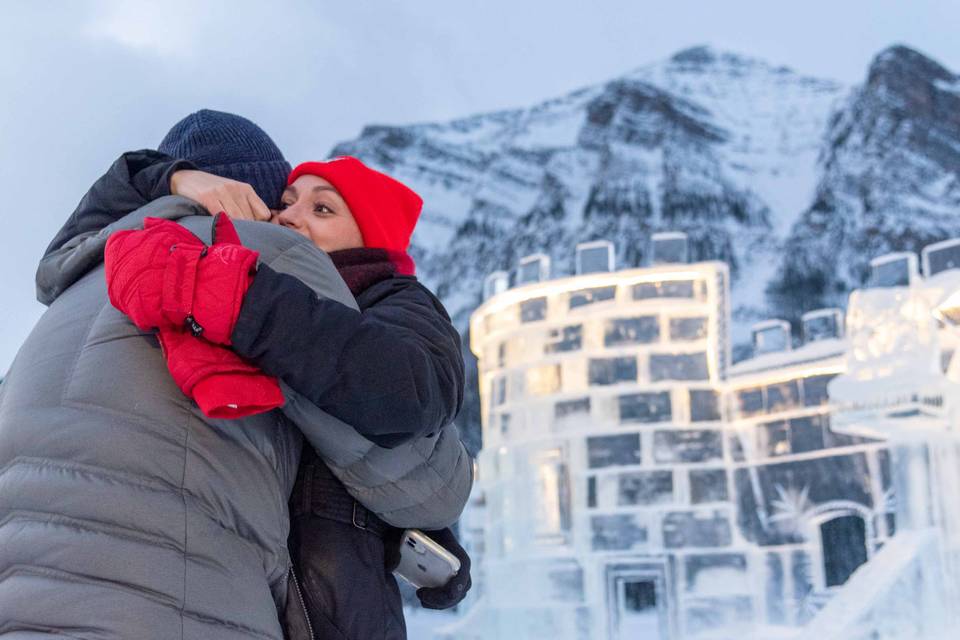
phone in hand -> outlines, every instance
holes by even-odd
[[[410,529],[405,531],[401,539],[400,561],[394,573],[417,588],[433,588],[443,586],[460,571],[460,561],[454,555],[419,530]]]

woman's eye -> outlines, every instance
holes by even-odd
[[[323,214],[325,215],[332,214],[335,212],[326,205],[322,204],[317,204],[314,211],[319,214]]]
[[[288,203],[282,202],[279,205],[278,210],[280,211],[284,210],[290,206]]]

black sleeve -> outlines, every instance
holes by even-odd
[[[319,407],[347,423],[376,444],[389,447],[438,430],[455,419],[463,400],[464,372],[459,335],[439,301],[414,278],[393,278],[372,286],[360,296],[360,312],[328,299],[318,297],[309,287],[293,277],[261,266],[244,299],[232,339],[234,350],[269,374],[280,378]]]
[[[156,151],[146,149],[123,153],[103,176],[97,180],[83,198],[45,251],[45,256],[58,249],[71,239],[83,233],[96,232],[153,200],[170,194],[170,178],[174,172],[183,169],[196,169],[193,164],[184,160],[178,160]]]

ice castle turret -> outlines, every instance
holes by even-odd
[[[681,613],[703,605],[685,598],[682,571],[709,571],[735,542],[735,516],[727,485],[720,390],[730,358],[726,336],[729,323],[727,266],[721,263],[671,264],[613,272],[613,248],[610,242],[592,242],[577,246],[577,276],[544,280],[531,276],[518,278],[518,286],[489,298],[471,319],[472,348],[479,358],[485,447],[480,456],[480,480],[485,496],[483,603],[489,612],[489,623],[505,637],[626,637],[644,630],[653,637],[672,637],[687,625]],[[534,256],[517,266],[520,273],[535,271],[529,265],[545,260]]]

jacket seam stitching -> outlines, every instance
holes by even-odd
[[[187,593],[188,553],[187,554],[188,532],[188,508],[185,487],[186,471],[188,456],[188,450],[190,423],[190,414],[186,411],[186,422],[184,430],[183,449],[183,465],[179,491],[181,498],[183,513],[183,591],[180,611],[181,633],[181,640],[185,639],[185,623],[184,625]]]
[[[120,589],[118,585],[105,580],[67,572],[38,565],[27,565],[19,564],[12,566],[0,573],[0,583],[14,575],[29,575],[60,580],[77,584],[96,585],[106,589]],[[204,615],[198,612],[188,611],[182,611],[183,617],[203,623],[216,625],[267,640],[278,640],[275,636],[246,626]],[[157,594],[148,590],[136,589],[135,592],[141,597],[164,607],[178,609],[176,605],[169,601],[165,602],[162,594]]]
[[[111,306],[109,300],[101,304],[99,308],[92,318],[90,324],[84,334],[81,344],[75,355],[61,392],[60,397],[61,404],[69,402],[68,395],[73,383],[79,363],[89,343],[91,335],[106,307]]]

